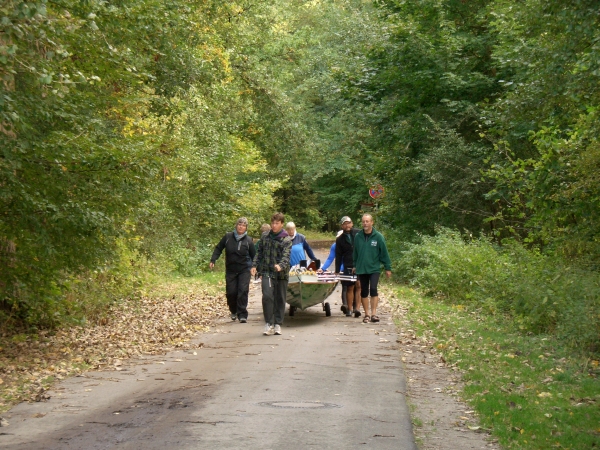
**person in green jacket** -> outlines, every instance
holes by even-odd
[[[377,288],[382,264],[386,272],[386,277],[391,278],[391,262],[383,235],[373,228],[373,217],[369,214],[362,215],[362,225],[363,229],[356,234],[354,242],[353,258],[355,267],[355,272],[358,276],[361,288],[361,300],[365,313],[364,323],[373,322],[379,322],[379,318],[377,315],[377,309],[379,298]],[[370,296],[370,306],[369,303],[369,294]]]

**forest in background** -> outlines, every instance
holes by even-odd
[[[600,330],[599,199],[600,12],[595,1],[421,0],[237,0],[7,1],[0,8],[0,317],[5,327],[48,327],[85,317],[86,298],[100,297],[109,302],[142,290],[148,273],[178,272],[189,276],[206,267],[212,245],[240,214],[249,217],[253,234],[275,209],[280,209],[305,229],[334,231],[342,214],[358,219],[371,186],[383,185],[386,196],[377,202],[374,216],[390,241],[397,275],[436,295],[515,317],[526,331],[559,333],[576,346],[598,352]]]

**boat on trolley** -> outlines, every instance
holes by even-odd
[[[321,304],[326,316],[331,316],[331,307],[329,303],[325,301],[332,293],[337,286],[338,282],[343,280],[356,281],[356,276],[337,275],[329,272],[318,273],[311,270],[291,269],[289,278],[286,301],[289,305],[289,315],[293,317],[297,309],[302,311],[310,307]]]

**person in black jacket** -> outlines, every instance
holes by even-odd
[[[341,220],[341,224],[343,233],[336,238],[336,254],[335,261],[336,273],[339,273],[342,265],[344,269],[343,275],[352,275],[354,266],[353,254],[354,244],[354,238],[360,229],[353,227],[353,223],[350,217],[344,216]],[[355,317],[360,317],[360,287],[357,282],[346,281],[342,281],[342,288],[345,293],[345,300],[343,295],[341,311],[347,316],[354,314]]]
[[[210,261],[210,268],[212,269],[216,261],[220,256],[224,249],[226,253],[225,260],[226,295],[227,301],[231,314],[231,319],[234,321],[239,318],[240,323],[246,323],[248,316],[247,310],[250,278],[250,271],[256,251],[251,237],[247,235],[248,221],[244,216],[237,221],[234,231],[226,233],[225,235],[216,246]]]

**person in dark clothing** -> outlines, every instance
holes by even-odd
[[[344,216],[341,220],[341,224],[343,233],[336,238],[336,273],[340,273],[342,265],[344,275],[352,275],[354,266],[353,253],[355,236],[361,230],[353,227],[353,223],[350,217]],[[359,293],[360,285],[356,282],[342,280],[342,288],[345,292],[346,302],[343,298],[342,310],[346,316],[351,316],[353,313],[355,317],[360,317],[360,307],[361,303]]]
[[[250,270],[252,265],[252,261],[256,253],[252,238],[247,235],[248,220],[242,216],[237,222],[234,231],[226,233],[225,235],[216,246],[210,261],[210,269],[214,268],[214,264],[224,250],[226,253],[225,259],[226,297],[232,320],[239,319],[240,323],[246,323],[248,316],[247,310],[250,278]]]
[[[262,276],[262,301],[265,326],[263,334],[268,335],[282,335],[281,327],[284,318],[287,288],[289,279],[290,261],[292,242],[287,232],[283,229],[284,215],[280,213],[274,213],[271,219],[271,231],[262,235],[258,245],[257,252],[252,264],[251,275],[255,276],[257,272]]]

